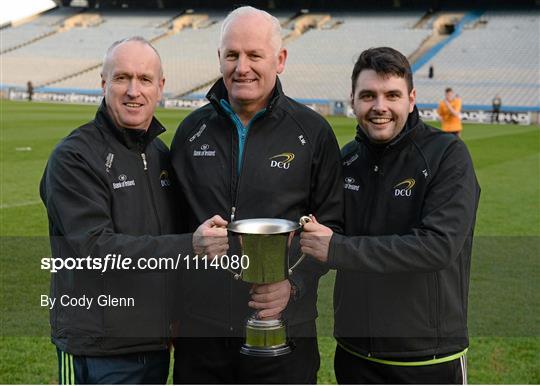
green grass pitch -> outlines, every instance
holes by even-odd
[[[482,191],[475,236],[469,303],[469,323],[471,342],[469,353],[469,383],[540,383],[539,293],[538,272],[540,247],[540,128],[535,126],[491,125],[465,125],[463,137],[471,152]],[[1,101],[0,133],[0,289],[0,383],[57,383],[57,367],[55,350],[49,340],[48,311],[39,306],[39,294],[48,294],[49,274],[40,270],[40,258],[50,255],[46,213],[39,199],[38,184],[48,157],[55,144],[72,130],[93,117],[97,106],[87,106]],[[331,301],[334,276],[331,272],[323,278],[319,290],[319,326],[321,360],[318,383],[335,383],[333,372],[332,305]],[[162,137],[166,143],[170,142],[177,125],[188,112],[158,109],[157,116],[169,130]],[[353,138],[355,125],[353,119],[329,117],[341,146]]]

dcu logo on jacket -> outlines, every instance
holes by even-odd
[[[270,163],[270,167],[273,168],[285,169],[289,169],[291,163],[295,157],[296,156],[292,153],[283,153],[276,155],[269,158],[271,162]]]
[[[167,170],[162,170],[160,174],[160,184],[162,188],[165,187],[167,187],[171,185],[168,172]]]
[[[414,186],[416,182],[414,178],[408,178],[394,186],[394,197],[411,197],[412,193],[412,189]]]

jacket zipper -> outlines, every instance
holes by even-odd
[[[231,221],[234,221],[236,214],[239,191],[240,182],[242,173],[243,165],[241,166],[240,173],[236,179],[236,183],[234,187],[234,195],[231,208]],[[244,157],[245,155],[245,150],[244,152]]]
[[[232,196],[231,215],[231,221],[234,221],[236,214],[239,192],[239,188],[245,162],[247,150],[247,146],[251,130],[251,126],[247,132],[242,138],[244,141],[244,149],[241,160],[240,168],[238,173],[235,179],[235,183],[233,192]],[[238,158],[233,159],[233,176],[238,169]],[[236,145],[237,147],[240,140],[236,130],[233,131],[233,136],[236,135],[238,139]],[[233,142],[233,146],[235,146]]]
[[[157,221],[159,235],[162,231],[161,228],[161,224],[159,220],[159,217],[155,202],[155,200],[153,190],[151,184],[150,178],[148,174],[148,161],[145,152],[141,153],[141,157],[143,161],[144,168],[147,184],[149,191],[152,203],[152,205],[156,221]]]
[[[243,159],[246,153],[245,148],[247,140],[244,143],[244,149],[240,171],[238,173],[238,156],[234,157],[233,155],[238,153],[238,149],[237,149],[240,139],[237,133],[236,126],[233,120],[229,118],[233,124],[234,128],[231,133],[231,164],[231,203],[230,222],[234,222],[236,214],[238,195],[238,189],[243,166]],[[229,280],[229,308],[228,310],[229,332],[231,335],[234,331],[232,320],[233,296],[233,290],[234,280]],[[237,140],[235,143],[234,139],[236,135]]]
[[[143,162],[144,167],[144,171],[147,171],[147,162],[146,155],[143,151],[143,153],[141,153],[141,157]]]
[[[247,146],[248,140],[250,136],[251,127],[246,134],[244,140],[244,151],[243,151],[239,173],[237,172],[238,168],[238,157],[232,159],[232,176],[235,182],[234,187],[233,193],[231,195],[232,201],[231,208],[231,212],[230,219],[232,223],[235,220],[239,193],[239,189],[241,178],[243,171],[247,150]],[[229,307],[229,331],[233,332],[234,328],[232,325],[232,308],[233,301],[232,296],[233,288],[233,281],[230,281],[230,290],[229,294],[230,296],[229,303],[231,307]],[[235,126],[232,135],[237,137],[238,141],[236,143],[237,147],[240,139]],[[235,145],[234,141],[230,141],[232,142],[232,147],[236,146]],[[235,148],[231,148],[232,154]],[[233,153],[237,155],[237,152]]]
[[[376,160],[370,168],[370,171],[373,176],[373,182],[372,186],[375,186],[375,189],[370,189],[368,210],[364,219],[363,227],[360,231],[364,233],[367,232],[368,227],[376,198],[374,193],[379,191],[380,178],[381,172],[381,164],[383,159],[386,154],[388,149],[386,149],[380,154],[374,154],[368,146],[364,145],[370,159]]]
[[[439,307],[439,282],[438,273],[434,271],[435,287],[435,298],[436,302],[435,303],[436,308],[435,311],[436,313],[435,318],[437,335],[436,338],[436,351],[439,352],[440,340],[440,323],[439,314],[440,316]]]
[[[234,194],[235,196],[236,182],[238,177],[237,174],[236,159],[235,155],[237,150],[235,151],[234,131],[236,131],[236,127],[234,130],[231,130],[231,164],[230,195],[231,205],[230,222],[234,222],[236,208],[233,200]],[[228,283],[229,287],[229,306],[227,310],[228,312],[228,329],[231,336],[233,331],[232,320],[232,305],[233,299],[232,295],[233,289],[233,284],[231,279]],[[238,146],[238,144],[235,145]]]
[[[156,206],[154,194],[151,184],[150,177],[148,173],[148,160],[145,152],[140,153],[143,164],[143,168],[151,201],[154,214],[157,224],[159,234],[163,233],[162,232],[161,225]],[[165,337],[170,337],[170,326],[168,322],[169,318],[169,314],[168,307],[165,307],[165,318],[164,322],[165,332]],[[167,279],[165,279],[165,285],[167,291],[168,286],[167,283]],[[166,291],[165,296],[168,293]],[[167,299],[165,303],[167,305]]]
[[[374,192],[378,190],[376,189],[370,189],[368,210],[364,218],[364,222],[361,231],[363,233],[367,231],[370,220],[373,207],[375,200],[375,196]],[[372,174],[371,179],[373,183],[372,186],[376,186],[378,189],[379,182],[379,172],[380,168],[378,164],[376,164],[371,168]]]
[[[380,167],[379,165],[381,158],[377,158],[375,163],[371,169],[372,178],[371,179],[373,183],[374,189],[370,189],[368,210],[365,216],[362,232],[367,232],[368,226],[371,216],[376,198],[374,192],[378,191],[380,180]],[[368,318],[368,333],[370,337],[369,340],[369,345],[368,356],[371,356],[371,352],[373,351],[373,340],[371,332],[371,320],[372,319]],[[371,304],[368,304],[368,310],[371,309]]]

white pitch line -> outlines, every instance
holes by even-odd
[[[33,200],[35,201],[29,201],[11,204],[2,204],[0,205],[0,209],[7,209],[17,207],[28,206],[38,204],[42,202],[38,200]]]

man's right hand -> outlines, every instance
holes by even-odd
[[[312,220],[303,226],[303,231],[301,235],[300,243],[302,252],[311,256],[324,263],[328,261],[328,256],[330,240],[333,234],[333,230],[319,223],[314,216],[310,216]]]
[[[218,215],[216,215],[201,224],[193,234],[193,249],[196,254],[201,255],[207,255],[212,258],[223,255],[229,250],[226,225],[227,227],[228,222]]]

